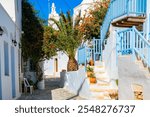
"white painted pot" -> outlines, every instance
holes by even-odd
[[[45,89],[45,80],[41,80],[43,81],[39,81],[37,85],[38,89],[43,90]]]

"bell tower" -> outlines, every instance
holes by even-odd
[[[50,15],[49,13],[49,19],[51,18],[52,18],[58,21],[59,19],[59,15],[56,11],[55,3],[52,3],[51,7],[51,11],[50,8],[50,1],[49,4],[49,11]],[[54,22],[49,20],[48,22],[48,25],[54,26],[52,27],[57,29],[56,25],[53,23]]]

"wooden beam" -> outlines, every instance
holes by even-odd
[[[133,18],[128,18],[127,21],[132,22],[137,22],[142,23],[146,20],[145,19]]]
[[[128,16],[126,17],[125,17],[120,20],[113,22],[112,25],[120,27],[127,27],[138,26],[144,23],[145,19],[145,17],[138,17],[140,16],[136,17],[133,17],[129,16],[131,17]]]

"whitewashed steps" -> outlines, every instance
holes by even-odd
[[[99,61],[95,61],[95,66],[104,66],[104,62]]]
[[[117,86],[111,82],[110,84],[104,85],[99,85],[98,83],[94,84],[91,84],[90,87],[90,91],[100,92],[112,90],[118,90]]]
[[[91,67],[95,70],[94,71],[96,77],[97,83],[95,84],[90,84],[90,86],[91,98],[89,99],[98,100],[109,100],[113,99],[112,96],[112,95],[116,95],[118,94],[118,90],[116,84],[115,85],[114,81],[111,81],[107,74],[105,70],[105,67],[103,62],[96,62],[95,66],[93,66]]]
[[[110,97],[108,92],[92,92],[92,97],[89,99],[100,100],[111,100],[111,97]]]
[[[109,86],[111,84],[108,82],[106,82],[102,80],[97,80],[97,85],[104,86]]]

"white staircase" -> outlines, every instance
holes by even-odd
[[[116,84],[116,81],[110,79],[107,74],[105,70],[105,67],[103,62],[99,62],[99,63],[97,66],[92,67],[94,68],[94,72],[97,80],[97,83],[94,84],[90,84],[91,99],[90,97],[90,99],[104,100],[108,100],[117,99],[118,92],[118,88]]]

